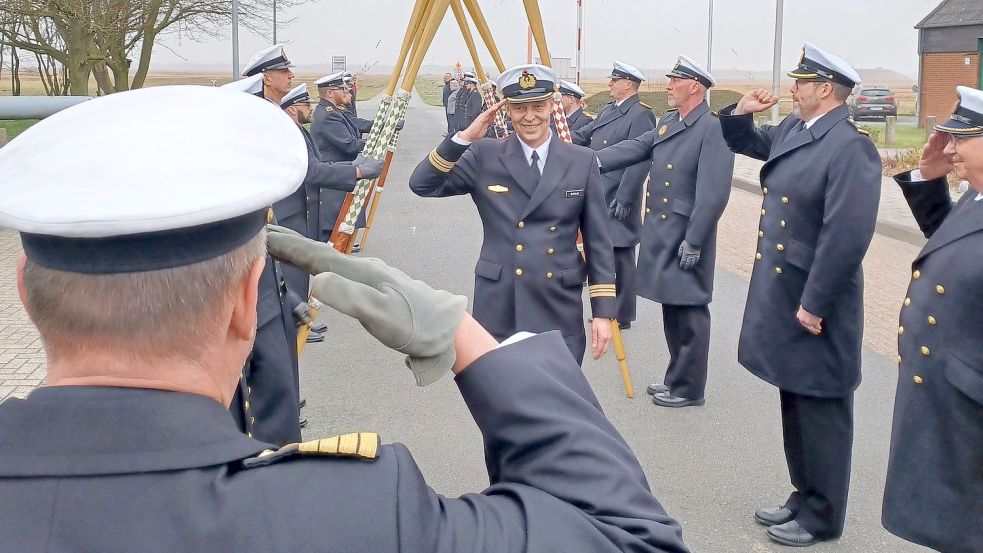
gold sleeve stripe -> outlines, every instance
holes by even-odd
[[[591,298],[604,298],[606,297],[615,298],[617,294],[613,291],[609,292],[603,292],[597,291],[599,292],[591,292],[590,295]]]
[[[589,286],[589,294],[591,298],[616,297],[616,289],[615,284],[597,284]]]
[[[433,149],[428,156],[430,163],[438,170],[445,173],[449,172],[454,168],[454,163],[443,158],[437,153],[436,149]]]

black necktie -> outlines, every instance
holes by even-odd
[[[530,168],[534,177],[534,182],[538,185],[541,175],[539,164],[539,160],[540,158],[537,151],[535,150],[532,152]]]

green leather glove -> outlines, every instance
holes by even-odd
[[[289,229],[269,225],[267,240],[269,253],[276,258],[306,270],[313,275],[311,295],[326,305],[358,320],[367,331],[384,345],[407,355],[406,364],[414,374],[418,385],[423,386],[433,383],[450,370],[455,360],[454,337],[467,307],[467,298],[441,290],[436,290],[375,258],[357,258],[340,253],[326,244],[308,239]]]

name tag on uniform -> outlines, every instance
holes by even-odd
[[[578,190],[565,190],[565,198],[576,198],[583,197],[584,193],[583,188]]]
[[[494,185],[490,185],[486,187],[491,192],[499,194],[506,193],[510,190],[508,187],[501,185],[498,184]]]

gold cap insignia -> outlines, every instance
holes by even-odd
[[[536,85],[536,77],[528,72],[527,70],[524,70],[520,78],[518,83],[520,89],[524,90],[533,89]]]
[[[805,54],[805,48],[803,47],[800,54],[799,64],[802,64]]]
[[[286,63],[289,63],[289,60],[285,51],[285,49],[281,48],[281,55]]]
[[[659,136],[661,136],[665,134],[667,130],[667,126],[666,125],[662,125],[659,129],[658,132]]]
[[[673,70],[678,69],[681,65],[681,59],[677,58],[677,60],[673,68]]]

